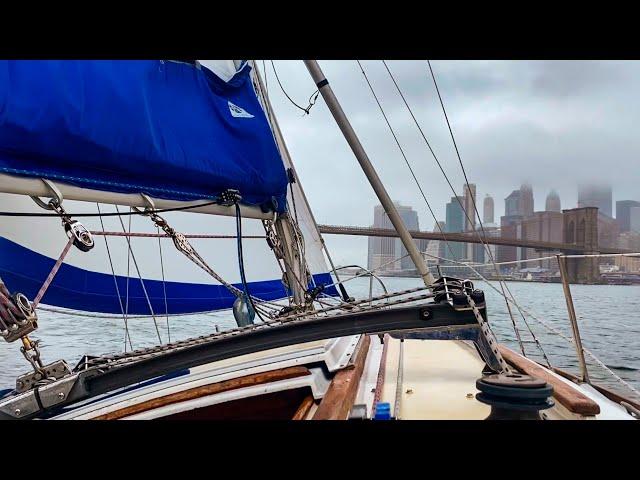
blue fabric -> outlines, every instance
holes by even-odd
[[[43,298],[41,303],[85,311],[120,314],[121,308],[112,274],[89,271],[63,263]],[[0,236],[0,276],[12,293],[20,292],[33,300],[55,263],[53,259],[38,253]],[[236,297],[224,287],[219,285],[166,281],[166,288],[168,313],[177,314],[231,308]],[[250,294],[265,300],[274,300],[284,298],[287,293],[280,279],[264,281],[248,282]],[[129,278],[129,290],[128,313],[138,315],[149,315],[150,310],[139,278]],[[162,280],[143,279],[154,313],[161,315],[165,313],[164,290]],[[123,306],[127,289],[127,276],[116,276]],[[333,283],[330,273],[314,274],[314,283],[328,285]],[[334,296],[338,294],[335,286],[329,286],[323,293]],[[236,284],[236,288],[243,289],[242,284]]]
[[[190,64],[155,60],[116,61],[68,60],[17,60],[0,62],[0,172],[32,177],[44,177],[88,188],[127,193],[144,193],[161,198],[177,200],[214,199],[223,190],[233,188],[240,191],[244,203],[269,208],[277,201],[276,211],[283,211],[285,207],[287,176],[265,115],[254,92],[247,64],[226,83],[205,67],[199,69]]]

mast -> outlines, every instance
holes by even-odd
[[[280,149],[283,160],[286,166],[291,169],[296,180],[295,185],[304,203],[305,210],[309,217],[309,222],[313,228],[311,234],[315,233],[320,247],[324,252],[329,262],[333,274],[336,278],[338,287],[342,296],[345,301],[349,301],[349,296],[340,278],[319,228],[305,192],[301,185],[284,137],[280,129],[279,124],[266,90],[257,64],[253,60],[253,67],[262,99],[264,101],[266,113],[277,143]]]
[[[295,304],[299,306],[305,305],[306,282],[311,272],[307,272],[306,260],[295,239],[294,225],[289,211],[277,216],[273,225],[282,244],[281,252],[285,266],[284,273]],[[266,94],[256,63],[252,61],[253,71],[256,78],[258,94],[264,102],[264,110],[275,141],[284,163],[285,167],[290,168],[297,179],[287,147],[276,120],[269,100]],[[310,217],[316,232],[321,240],[318,228],[309,208]],[[307,208],[308,204],[305,197],[303,197]],[[295,195],[292,187],[291,196]]]
[[[311,76],[316,84],[335,120],[350,146],[367,178],[399,236],[426,286],[430,285],[434,281],[433,277],[429,272],[423,258],[378,175],[331,88],[318,63],[314,60],[305,60],[304,62]]]

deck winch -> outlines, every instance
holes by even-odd
[[[477,400],[491,406],[491,413],[485,420],[541,420],[539,411],[551,408],[554,404],[552,399],[553,387],[542,380],[526,375],[513,373],[511,374],[500,374],[488,375],[476,381],[476,388],[481,391],[476,396]]]

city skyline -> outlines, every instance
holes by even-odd
[[[558,192],[564,208],[576,207],[578,183],[601,180],[614,185],[613,202],[636,198],[640,141],[635,132],[640,112],[628,99],[640,92],[640,62],[614,61],[436,61],[432,64],[468,177],[477,187],[477,199],[482,200],[487,192],[495,199],[495,222],[504,214],[504,198],[523,181],[531,182],[537,210],[543,209],[546,196],[552,188]],[[265,82],[299,178],[318,224],[359,225],[367,224],[377,199],[325,104],[319,100],[307,115],[302,115],[278,87],[271,66],[267,63]],[[325,61],[320,63],[391,198],[415,208],[423,225],[432,227],[434,223],[356,61]],[[438,220],[445,219],[445,206],[453,194],[411,119],[384,67],[379,61],[361,61],[375,89],[419,182]],[[457,194],[461,196],[464,179],[434,87],[422,61],[387,61],[388,65],[403,90]],[[303,63],[296,61],[274,61],[278,74],[289,96],[299,102],[306,101],[316,88]],[[327,246],[337,262],[366,262],[366,239],[326,236]]]
[[[527,182],[523,182],[518,188],[514,189],[503,200],[502,215],[498,207],[501,201],[496,201],[496,197],[489,192],[485,192],[481,202],[476,183],[470,183],[476,207],[483,223],[490,223],[499,224],[499,218],[506,216],[530,216],[535,213],[548,211],[559,212],[563,210],[588,206],[597,206],[592,202],[580,201],[580,186],[576,186],[577,195],[574,202],[568,202],[562,199],[555,188],[551,188],[544,196],[544,202],[539,198],[537,202],[533,186]],[[477,215],[473,208],[473,203],[466,198],[467,187],[465,183],[461,189],[462,195],[452,196],[445,205],[443,218],[437,218],[438,223],[443,224],[446,232],[459,232],[469,230],[469,219],[475,228],[479,227]],[[625,215],[620,224],[620,233],[630,231],[631,215],[636,225],[640,225],[640,200],[630,199],[611,200],[609,208],[604,213],[599,208],[599,212],[617,220],[621,212]],[[607,191],[611,199],[615,198],[615,189],[611,186],[599,184],[595,182],[591,184],[585,183],[581,184],[590,192],[601,190]],[[422,212],[414,205],[401,205],[415,210],[419,221],[423,217],[423,223],[427,225],[429,221],[433,222],[433,218],[430,214]],[[487,222],[487,216],[485,210],[489,207],[494,222]],[[455,215],[455,223],[452,227],[446,219]],[[513,204],[513,210],[510,215],[506,215],[509,203]],[[460,205],[470,212],[467,218]],[[524,191],[528,198],[522,199],[520,193]],[[398,201],[394,201],[398,205],[402,204]],[[538,205],[544,208],[534,208]],[[610,211],[612,215],[606,215]]]
[[[575,206],[566,204],[562,209],[562,200],[555,189],[551,189],[545,197],[544,208],[535,210],[535,198],[531,184],[525,182],[504,198],[505,214],[499,218],[499,225],[488,220],[495,220],[495,202],[491,194],[485,194],[482,205],[478,204],[476,184],[472,183],[462,185],[462,195],[452,196],[445,206],[445,220],[438,220],[433,231],[443,231],[449,234],[476,230],[476,215],[483,218],[483,227],[499,227],[498,231],[489,230],[486,234],[516,239],[559,243],[572,242],[576,232],[570,233],[570,218],[565,220],[565,213],[591,207],[597,208],[597,241],[601,246],[627,248],[640,244],[640,202],[632,200],[616,201],[615,212],[617,219],[607,215],[613,212],[613,190],[611,186],[594,184],[580,184]],[[398,238],[369,237],[368,258],[368,269],[375,269],[396,258],[396,263],[384,270],[413,270],[413,263],[406,257],[406,251]],[[420,251],[439,251],[441,257],[457,261],[462,260],[482,263],[488,260],[483,247],[479,245],[450,242],[446,249],[425,240],[415,240]],[[534,248],[504,246],[491,247],[492,255],[498,262],[510,262],[546,256]],[[411,230],[420,230],[419,214],[413,207],[394,202],[406,226]],[[374,207],[374,228],[393,228],[381,204]],[[538,266],[548,268],[552,262],[544,261]],[[604,209],[605,213],[600,212],[599,206]]]

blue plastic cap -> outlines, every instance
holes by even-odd
[[[391,408],[390,403],[386,402],[380,402],[376,404],[375,410],[375,414],[373,418],[375,420],[391,420]]]

